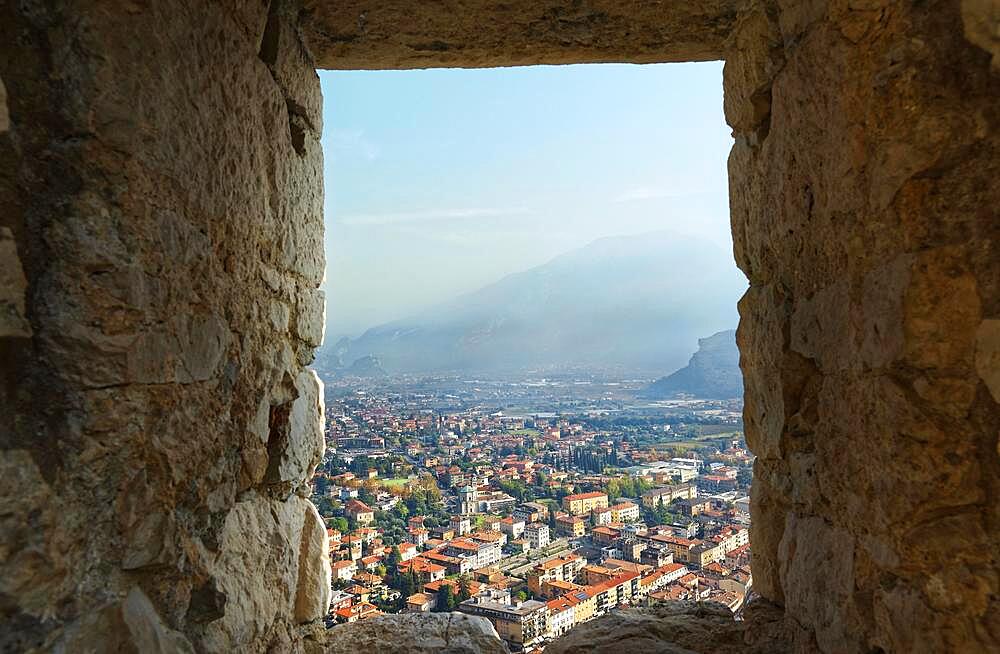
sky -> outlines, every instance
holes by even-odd
[[[322,146],[324,151],[327,343],[414,313],[604,237],[668,230],[709,239],[731,253],[726,163],[732,140],[722,112],[722,62],[646,65],[581,65],[462,70],[320,72],[324,103]]]

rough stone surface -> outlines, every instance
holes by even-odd
[[[331,577],[330,547],[326,524],[312,503],[305,502],[302,532],[300,541],[298,571],[294,609],[295,620],[299,623],[307,623],[321,619],[328,611],[330,606],[331,588],[329,581]]]
[[[556,0],[516,0],[512,2],[450,0],[430,2],[419,0],[396,0],[377,2],[369,0],[306,0],[304,21],[309,44],[319,66],[331,69],[400,69],[434,67],[471,67],[610,62],[640,63],[724,59],[725,45],[743,2],[736,0],[625,2],[618,0],[591,0],[572,2]]]
[[[781,2],[761,6],[740,20],[726,64],[726,112],[737,140],[729,160],[732,221],[737,261],[750,280],[738,334],[746,385],[746,426],[749,445],[758,456],[752,496],[755,589],[786,609],[788,626],[799,651],[850,652],[992,651],[1000,647],[1000,591],[997,558],[1000,411],[990,386],[998,373],[992,324],[1000,313],[1000,247],[998,134],[999,77],[991,66],[990,43],[970,15],[987,16],[992,2]]]
[[[379,616],[370,620],[339,626],[326,633],[326,645],[320,650],[326,654],[355,654],[359,652],[377,652],[385,654],[507,654],[508,650],[487,618],[454,612],[450,613],[409,613]]]
[[[10,125],[9,116],[9,111],[7,105],[7,98],[6,89],[3,83],[2,79],[0,79],[0,133],[5,132],[9,129]]]
[[[10,229],[3,226],[0,230],[0,337],[27,337],[31,335],[31,329],[26,317],[25,298],[27,290],[27,283],[17,251],[16,244]]]
[[[620,652],[671,654],[734,654],[748,651],[744,644],[743,626],[735,621],[728,607],[715,603],[673,602],[651,608],[621,610],[578,626],[546,648],[548,654],[608,654]]]
[[[1000,501],[1000,420],[997,323],[1000,319],[1000,116],[996,0],[821,0],[498,2],[224,2],[198,7],[174,1],[124,3],[7,2],[0,10],[0,464],[0,649],[7,651],[184,651],[320,651],[326,638],[315,620],[326,600],[312,577],[327,575],[314,511],[300,494],[321,452],[321,389],[306,369],[323,334],[321,98],[315,67],[367,68],[726,59],[724,108],[736,140],[728,162],[735,257],[749,279],[738,335],[745,381],[747,439],[757,458],[752,496],[755,588],[770,606],[743,631],[748,649],[791,641],[798,652],[982,652],[1000,649]],[[697,632],[696,618],[639,613],[611,616],[608,623],[656,652],[679,647],[678,634]],[[413,642],[375,621],[330,632],[366,634],[368,648],[412,652]],[[452,644],[455,633],[431,616],[440,642]],[[681,621],[671,635],[659,623]]]
[[[0,505],[0,649],[74,651],[296,651],[328,602],[326,535],[312,506],[299,495],[322,454],[322,388],[306,367],[322,335],[322,155],[319,144],[321,96],[315,66],[300,34],[297,4],[276,0],[191,7],[183,3],[9,2],[0,9],[0,206]]]

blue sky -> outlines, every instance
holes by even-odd
[[[551,66],[501,69],[346,72],[320,71],[324,100],[323,128],[328,318],[328,342],[451,298],[605,236],[668,230],[705,237],[731,251],[725,162],[732,142],[722,111],[722,62],[696,64]]]

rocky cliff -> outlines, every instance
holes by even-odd
[[[739,351],[736,343],[735,330],[727,330],[699,340],[699,349],[691,358],[687,366],[653,383],[643,391],[643,396],[653,399],[660,399],[684,395],[693,395],[700,398],[725,399],[741,397],[743,392],[742,375],[739,366]]]

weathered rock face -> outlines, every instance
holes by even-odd
[[[337,627],[326,634],[325,642],[318,651],[328,654],[354,654],[358,652],[378,652],[382,654],[504,654],[508,652],[493,626],[487,619],[458,612],[446,613],[409,613],[381,616],[367,620]]]
[[[736,622],[728,607],[716,603],[674,602],[647,609],[630,609],[614,612],[602,618],[585,623],[571,630],[545,649],[553,654],[610,654],[619,652],[673,654],[735,654],[748,651],[744,642],[742,624]]]
[[[856,0],[624,3],[607,1],[474,3],[444,2],[231,2],[200,6],[163,2],[18,2],[0,7],[0,463],[0,650],[316,651],[315,623],[327,601],[324,535],[303,486],[321,454],[321,388],[305,369],[322,337],[321,99],[313,62],[336,69],[725,58],[725,112],[737,140],[729,160],[735,253],[752,286],[742,301],[739,340],[745,377],[747,435],[758,458],[752,503],[755,588],[786,611],[783,625],[800,651],[851,652],[991,651],[1000,647],[1000,573],[995,556],[1000,509],[1000,207],[996,0],[935,0],[920,3]],[[660,621],[648,615],[619,619],[655,650]],[[746,629],[750,646],[775,632]]]
[[[986,2],[778,2],[743,15],[726,68],[726,112],[737,138],[729,162],[736,258],[752,284],[741,304],[740,344],[745,375],[747,436],[757,460],[752,502],[755,586],[762,594],[784,605],[802,651],[849,652],[991,651],[1000,646],[1000,590],[997,561],[1000,410],[991,389],[997,374],[995,322],[1000,310],[998,106],[1000,82],[981,28]],[[993,2],[992,34],[1000,20]]]
[[[374,2],[370,0],[306,0],[303,18],[307,36],[320,68],[334,69],[399,69],[437,67],[477,67],[568,63],[698,61],[724,59],[726,43],[743,4],[742,0],[668,0],[624,3],[619,0],[487,2],[396,0]]]
[[[188,6],[173,2],[8,3],[0,12],[0,162],[0,350],[3,362],[0,397],[0,650],[123,651],[255,651],[302,648],[299,632],[326,612],[329,594],[326,530],[303,493],[322,452],[322,388],[305,368],[322,338],[322,219],[321,98],[317,75],[298,28],[297,7],[277,1]]]

